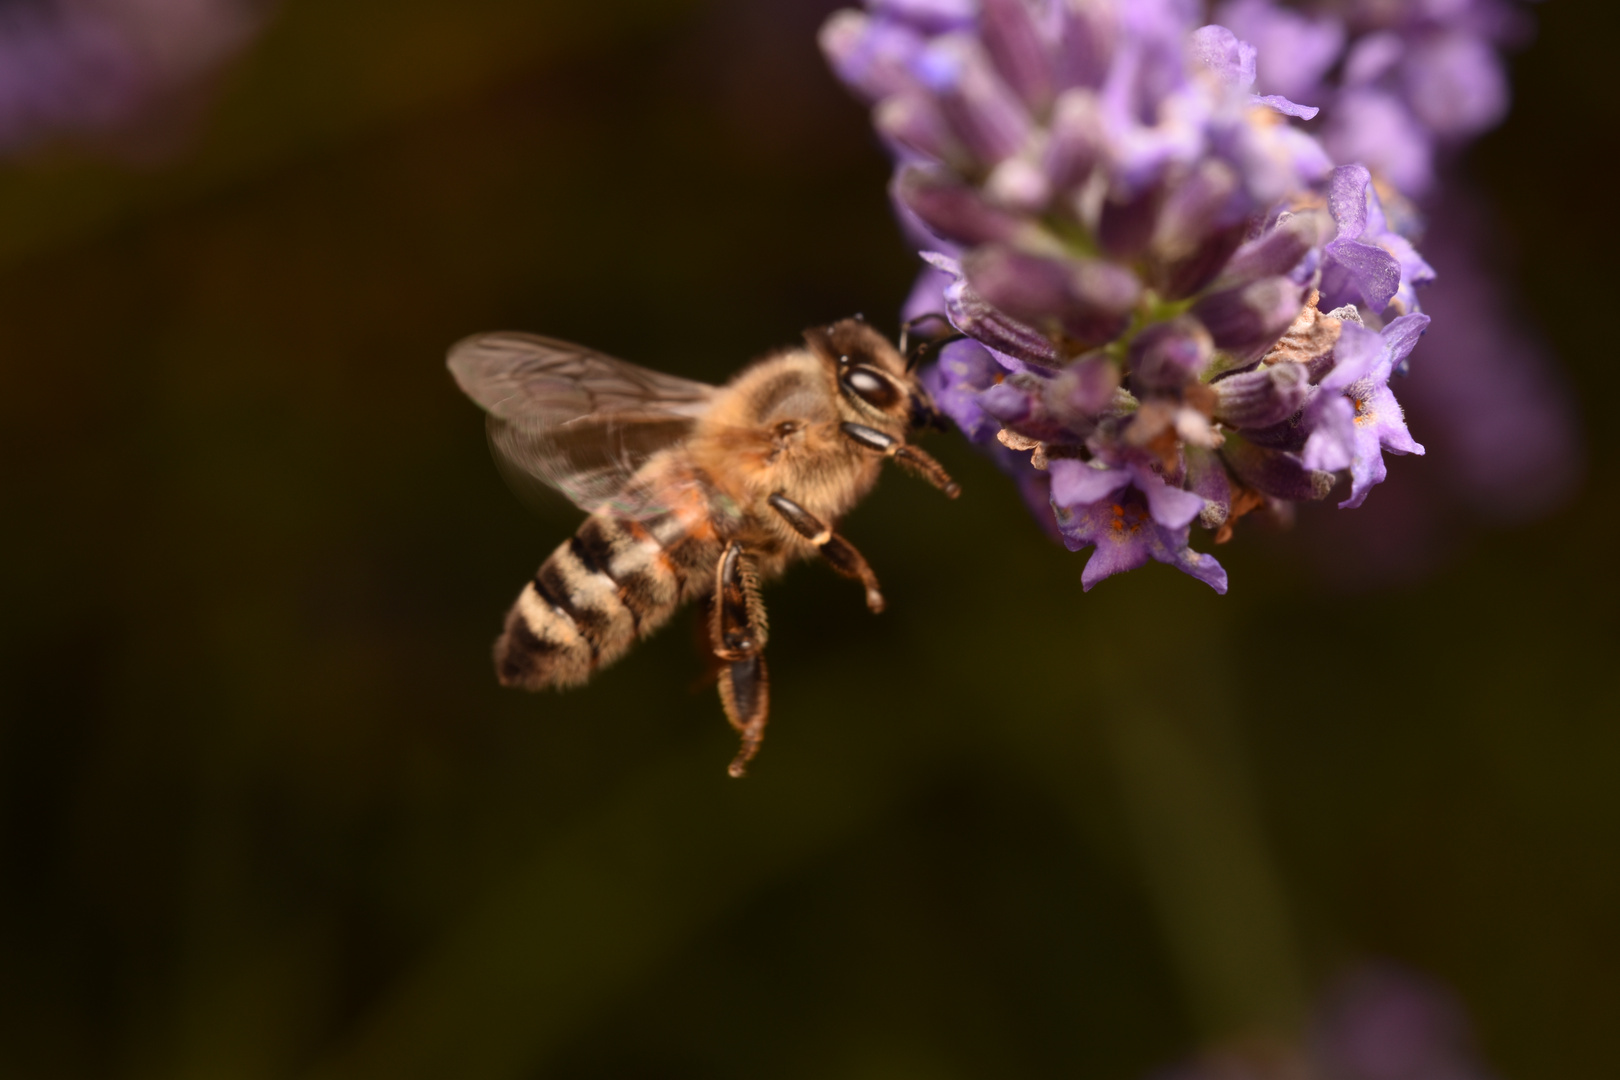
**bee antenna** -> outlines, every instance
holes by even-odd
[[[900,330],[899,350],[906,360],[906,370],[910,371],[919,366],[929,352],[968,336],[956,330],[944,313],[930,312],[913,318],[903,323]],[[951,331],[940,337],[925,339],[912,346],[911,333],[920,325],[932,321],[943,323]]]

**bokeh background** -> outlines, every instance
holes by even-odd
[[[685,618],[579,692],[528,697],[496,687],[488,647],[511,597],[578,515],[528,512],[500,483],[473,408],[443,371],[445,346],[482,328],[538,329],[684,375],[717,380],[812,323],[859,311],[890,327],[915,269],[889,216],[885,155],[814,49],[825,0],[287,0],[250,44],[139,131],[29,142],[0,167],[0,1071],[19,1077],[1141,1077],[1216,1041],[1296,1032],[1319,988],[1356,963],[1383,957],[1449,984],[1470,1013],[1485,1056],[1504,1078],[1587,1078],[1612,1071],[1620,988],[1620,788],[1611,173],[1620,99],[1612,74],[1615,9],[1571,0],[1538,6],[1539,40],[1514,60],[1515,111],[1461,163],[1475,194],[1467,228],[1568,374],[1585,434],[1580,488],[1510,526],[1448,498],[1443,446],[1413,417],[1430,457],[1398,459],[1363,511],[1308,514],[1290,534],[1245,528],[1221,554],[1234,586],[1225,598],[1157,564],[1081,594],[1080,560],[1046,538],[996,469],[952,435],[928,443],[965,486],[956,504],[896,474],[845,525],[883,579],[891,610],[870,617],[855,586],[806,565],[770,591],[774,720],[752,777],[726,779],[733,744]]]

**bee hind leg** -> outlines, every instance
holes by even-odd
[[[741,737],[740,749],[727,769],[732,778],[744,777],[748,765],[759,751],[768,717],[769,695],[768,671],[763,656],[758,655],[731,663],[722,671],[719,682],[720,695],[729,720]]]
[[[860,583],[865,587],[867,605],[874,614],[884,611],[885,602],[876,576],[865,559],[855,547],[815,516],[781,492],[769,496],[768,503],[797,533],[817,546],[819,552],[837,572]]]
[[[741,736],[741,745],[727,772],[733,777],[742,777],[761,745],[769,711],[769,674],[762,654],[767,638],[767,622],[752,561],[740,543],[733,541],[723,551],[717,569],[715,592],[711,608],[710,636],[714,654],[724,663],[719,678],[719,693],[729,721]]]

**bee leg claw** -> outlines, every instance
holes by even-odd
[[[729,664],[720,679],[720,693],[730,724],[741,734],[741,744],[738,752],[728,769],[729,775],[736,779],[745,775],[748,764],[758,752],[768,717],[769,695],[768,673],[763,656],[756,656]]]

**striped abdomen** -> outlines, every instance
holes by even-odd
[[[573,537],[553,551],[507,615],[505,630],[494,646],[497,674],[503,685],[532,689],[583,683],[596,668],[616,660],[637,640],[665,624],[684,598],[710,588],[717,549],[712,541],[698,537],[675,521],[662,528],[599,512],[587,518]]]

